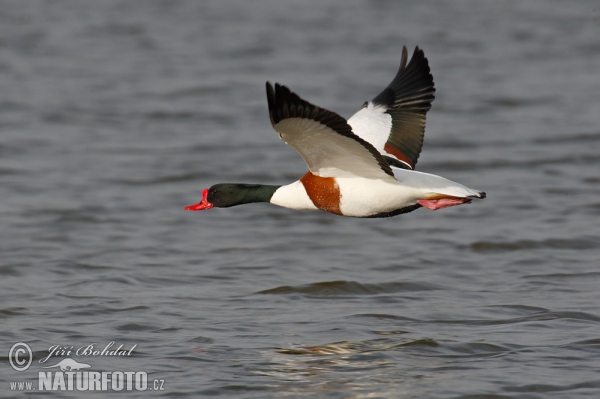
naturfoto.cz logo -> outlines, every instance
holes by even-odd
[[[10,389],[14,391],[119,391],[129,391],[164,390],[164,380],[158,379],[149,380],[147,372],[143,371],[102,371],[86,370],[93,368],[87,359],[83,362],[69,357],[46,363],[49,359],[59,356],[78,356],[82,357],[107,356],[131,356],[137,344],[128,349],[122,345],[116,346],[115,342],[111,342],[104,347],[100,347],[94,343],[79,347],[54,345],[48,348],[48,355],[38,361],[42,369],[51,369],[50,371],[38,370],[38,377],[37,386],[34,386],[34,381],[10,381]],[[30,368],[33,358],[33,353],[28,344],[20,342],[13,345],[9,351],[9,361],[11,366],[15,371],[22,372]]]

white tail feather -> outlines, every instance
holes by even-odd
[[[439,176],[431,174],[397,168],[393,168],[394,175],[399,182],[405,185],[413,187],[421,190],[424,196],[434,194],[442,194],[450,196],[465,198],[482,198],[482,194],[480,191],[469,188],[461,184]]]

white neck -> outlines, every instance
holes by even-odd
[[[279,187],[275,192],[271,198],[270,203],[280,206],[293,209],[302,210],[315,210],[317,209],[307,194],[303,184],[299,180],[293,183]]]

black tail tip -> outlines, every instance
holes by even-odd
[[[486,192],[479,192],[479,198],[481,199],[485,199],[487,195]]]

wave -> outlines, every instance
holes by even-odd
[[[323,296],[354,295],[371,295],[418,291],[428,291],[440,289],[441,287],[430,283],[416,282],[395,282],[371,284],[365,284],[352,281],[331,281],[327,282],[320,282],[297,286],[282,286],[257,292],[256,294],[269,294],[278,295],[303,294]]]

